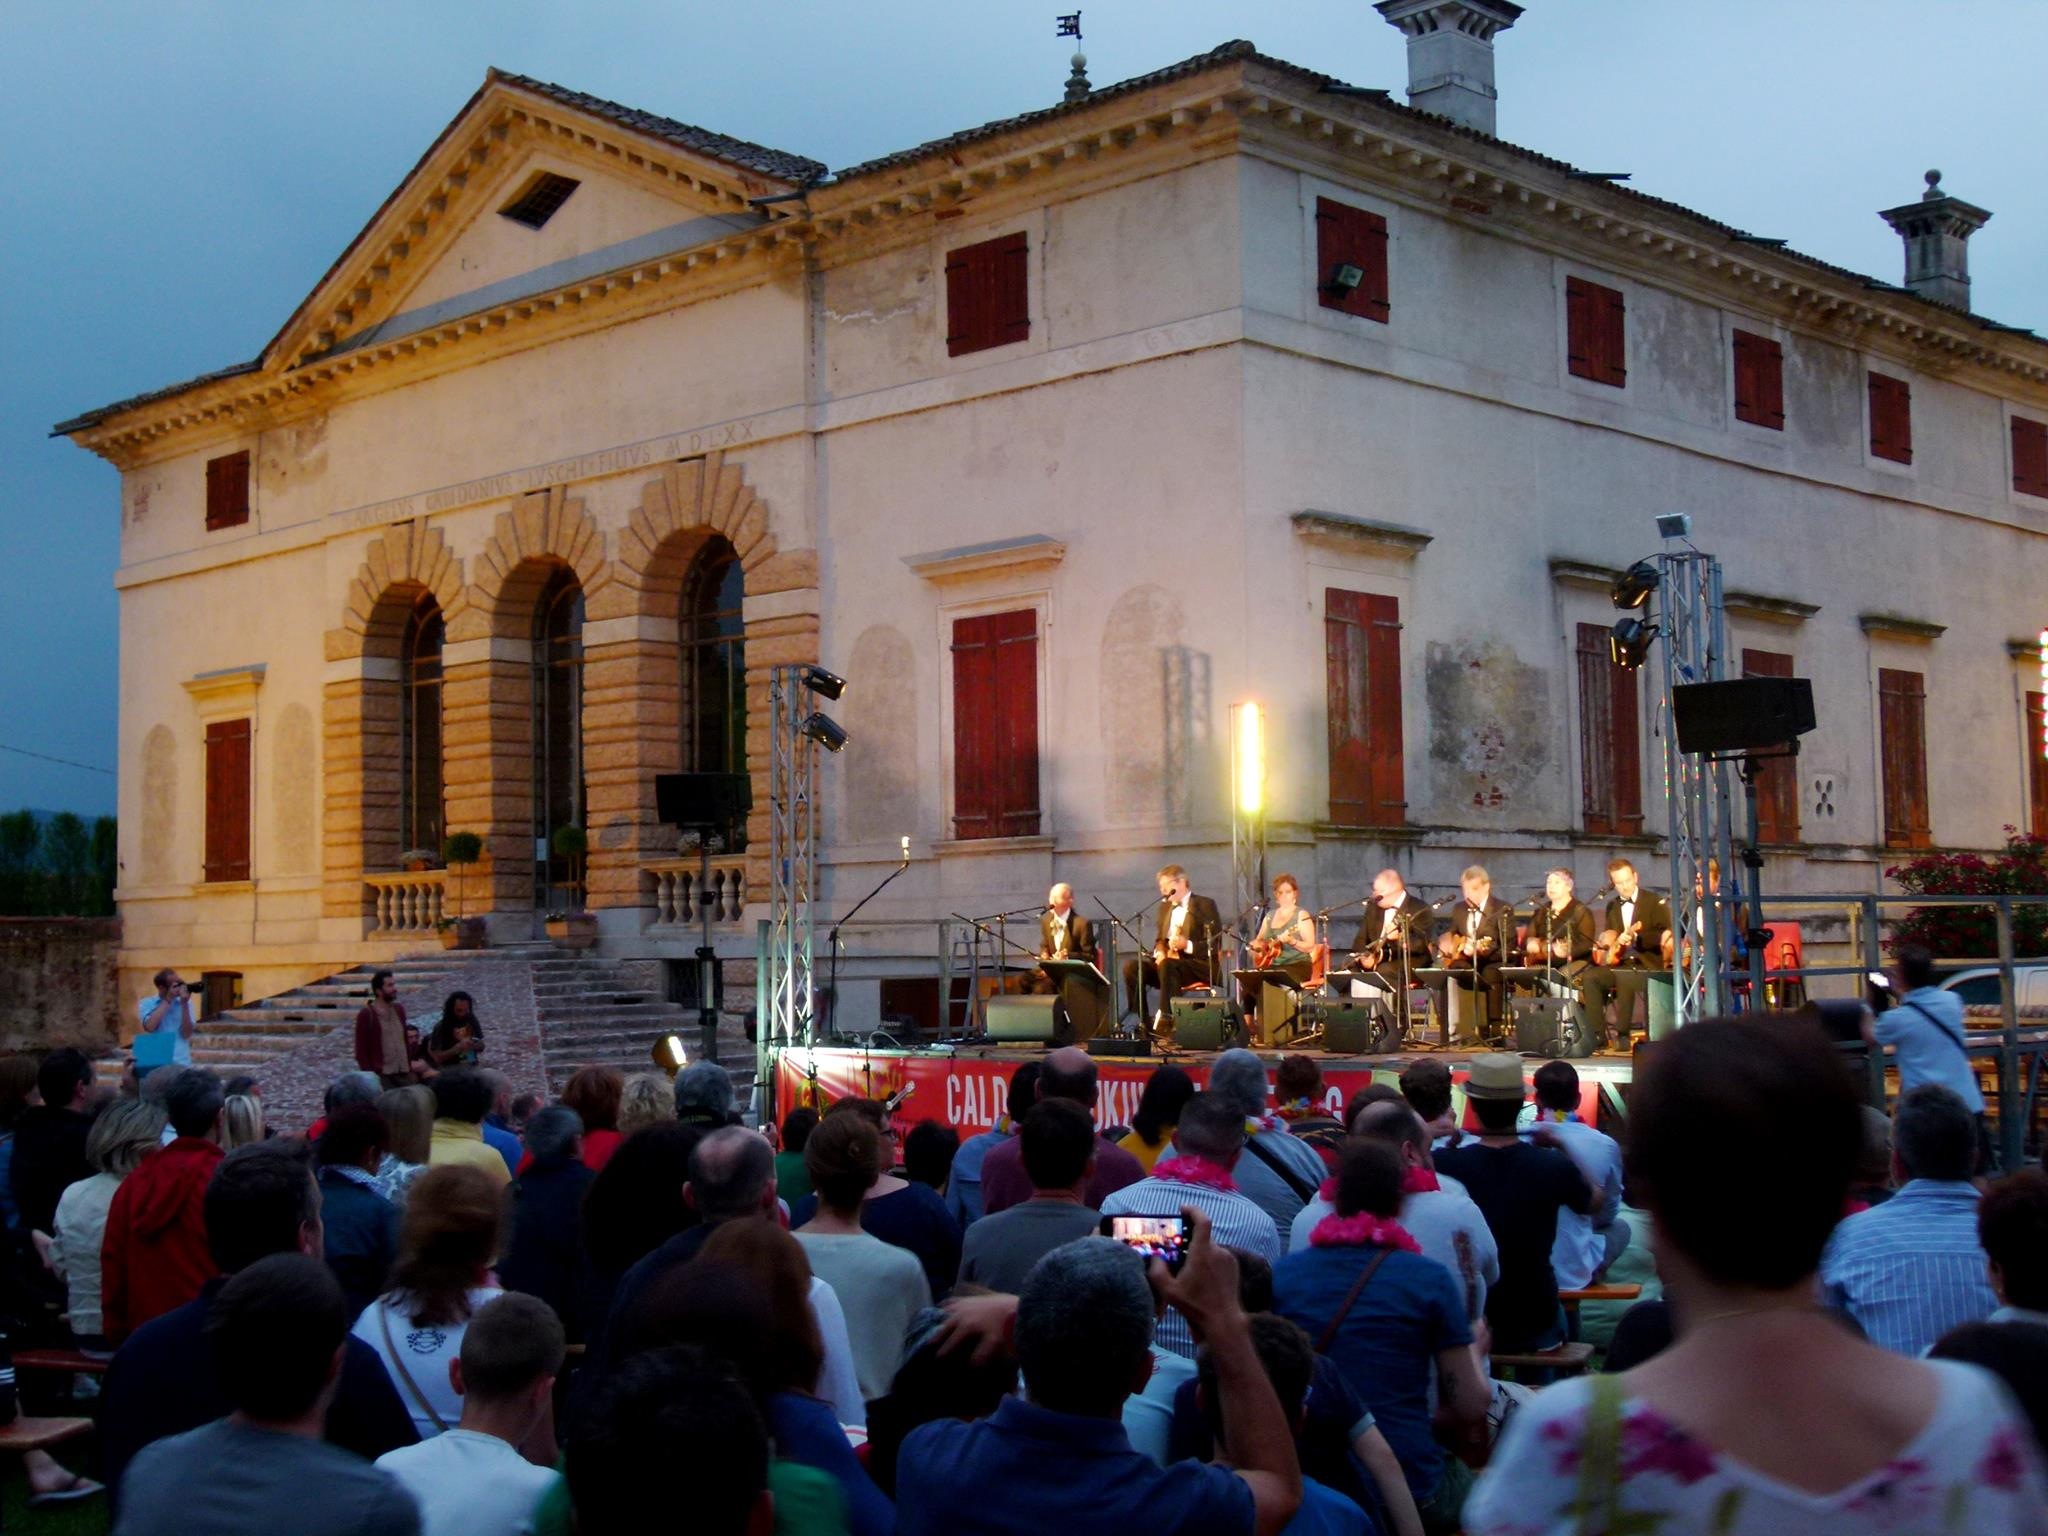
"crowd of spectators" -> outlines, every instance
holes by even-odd
[[[1173,1064],[1152,1071],[1129,1126],[1105,1123],[1094,1057],[1069,1047],[1018,1066],[993,1129],[899,1122],[893,1103],[855,1097],[795,1107],[764,1131],[746,1126],[724,1069],[699,1061],[674,1077],[585,1067],[553,1102],[514,1098],[467,999],[451,999],[412,1068],[344,1073],[305,1130],[265,1123],[259,1085],[170,1061],[109,1096],[78,1052],[0,1061],[0,1198],[16,1264],[7,1340],[98,1357],[96,1481],[36,1452],[25,1463],[32,1501],[109,1498],[116,1532],[500,1535],[638,1530],[664,1510],[693,1533],[1257,1533],[1532,1536],[1579,1532],[2048,1533],[2048,1172],[1981,1173],[1982,1112],[1935,1072],[1908,1083],[1889,1116],[1871,1109],[1816,1023],[1787,1015],[1692,1025],[1644,1056],[1620,1138],[1582,1117],[1583,1085],[1568,1062],[1417,1060],[1339,1103],[1312,1059],[1223,1052],[1198,1084]],[[1628,1310],[1599,1369],[1579,1375],[1566,1298],[1649,1249],[1662,1290]],[[1120,1216],[1186,1228],[1178,1263],[1110,1235]],[[359,1020],[358,1045],[398,1048],[411,1024],[380,995]]]

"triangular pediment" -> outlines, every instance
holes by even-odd
[[[811,162],[495,70],[263,353],[264,370],[287,371],[303,362],[421,329],[584,277],[716,240],[766,221],[751,200],[791,189],[814,176]],[[538,223],[523,198],[552,176],[554,192],[574,186]]]

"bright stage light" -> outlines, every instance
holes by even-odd
[[[1610,631],[1610,654],[1613,664],[1625,670],[1637,670],[1644,664],[1651,644],[1658,633],[1657,626],[1629,616],[1618,621]]]
[[[1265,746],[1262,709],[1257,703],[1249,701],[1233,706],[1233,772],[1236,806],[1241,815],[1255,818],[1262,814],[1265,777]]]
[[[673,1076],[688,1064],[688,1053],[680,1037],[672,1034],[660,1038],[651,1049],[651,1057],[655,1064]]]
[[[1653,561],[1637,561],[1615,581],[1610,590],[1611,601],[1618,610],[1636,610],[1644,607],[1660,586],[1660,575]]]

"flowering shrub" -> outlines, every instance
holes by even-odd
[[[2004,851],[1987,857],[1975,854],[1928,854],[1884,871],[1910,894],[1995,894],[2036,895],[2048,892],[2048,839],[2022,835],[2008,824]],[[1937,956],[1995,958],[1997,951],[1995,911],[1991,908],[1937,906],[1907,909],[1886,942],[1893,954],[1906,945],[1922,945]],[[2022,906],[2014,909],[2014,954],[2022,958],[2048,954],[2048,906]]]

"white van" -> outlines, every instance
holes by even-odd
[[[2000,973],[1994,966],[1960,971],[1945,978],[1940,984],[1940,989],[1957,992],[1966,1006],[1998,1006],[2001,1001]],[[2018,1008],[2048,1008],[2048,964],[2029,963],[2014,966],[2014,976]]]

